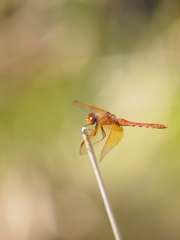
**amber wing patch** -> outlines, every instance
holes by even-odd
[[[101,162],[107,153],[115,147],[121,140],[123,136],[123,127],[120,126],[115,123],[114,123],[111,128],[107,139],[102,151],[101,154],[99,162]]]

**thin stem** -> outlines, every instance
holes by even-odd
[[[112,229],[114,234],[115,240],[122,240],[122,237],[118,228],[118,226],[111,206],[105,188],[99,169],[95,155],[91,142],[88,140],[84,143],[86,143],[86,147],[94,170],[99,187],[104,203],[109,219]],[[84,126],[81,130],[82,134],[83,134],[83,138],[86,139],[87,135],[87,130]]]

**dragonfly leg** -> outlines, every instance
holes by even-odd
[[[96,128],[92,129],[88,129],[87,126],[91,125],[89,124],[85,125],[84,128],[86,128],[86,134],[87,132],[87,135],[90,130],[91,132]],[[82,131],[81,132],[82,134]]]
[[[98,143],[103,140],[106,136],[106,134],[102,126],[101,125],[102,138],[96,142],[92,144],[94,145]]]

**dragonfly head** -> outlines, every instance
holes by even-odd
[[[91,125],[95,124],[96,120],[96,117],[94,113],[89,113],[86,117],[86,122]]]

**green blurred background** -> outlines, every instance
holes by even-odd
[[[125,128],[123,140],[115,149],[108,154],[99,166],[120,229],[124,240],[167,240],[180,240],[180,84],[180,2],[176,0],[126,0],[85,0],[78,1],[58,0],[47,1],[37,0],[0,0],[0,7],[0,240],[33,240],[114,239],[112,232],[88,156],[80,156],[78,150],[83,139],[80,130],[85,123],[85,115],[73,107],[72,103],[74,99],[90,104],[94,104],[130,121],[160,123],[170,126],[165,130],[160,130],[133,128]],[[98,158],[103,145],[96,150]]]

